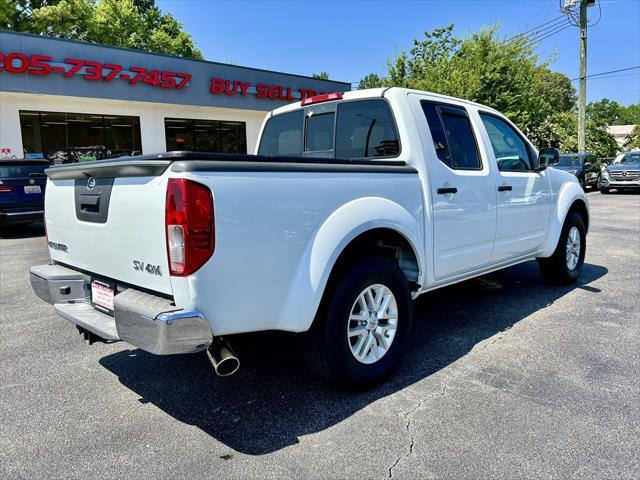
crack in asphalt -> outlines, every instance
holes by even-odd
[[[482,345],[475,349],[475,353],[479,353],[492,346],[506,337],[506,333],[512,328],[512,324],[496,334],[491,340],[492,341],[485,340]]]
[[[393,464],[388,469],[388,478],[392,478],[394,469],[398,466],[401,461],[410,457],[413,453],[415,442],[415,437],[411,430],[411,425],[412,421],[411,416],[420,409],[427,399],[422,399],[414,407],[405,413],[406,425],[405,427],[410,436],[410,440],[407,453],[397,457]],[[511,325],[503,330],[490,341],[487,342],[479,348],[472,353],[478,353],[495,344],[506,337],[506,332],[511,329]],[[444,380],[441,390],[438,396],[441,397],[446,394],[449,383],[455,376],[447,376]],[[465,372],[464,367],[455,377],[462,375]]]
[[[393,478],[393,470],[400,462],[403,458],[407,458],[412,455],[414,446],[414,437],[411,431],[411,419],[410,415],[416,412],[424,402],[426,400],[422,400],[416,405],[412,409],[405,413],[406,425],[406,430],[410,435],[410,443],[408,448],[408,452],[404,455],[397,458],[393,464],[388,470],[388,478]]]
[[[415,439],[411,429],[412,420],[411,416],[420,409],[427,399],[422,399],[411,409],[405,413],[406,425],[405,427],[407,432],[410,436],[410,440],[407,453],[398,457],[388,470],[388,478],[393,478],[393,471],[402,460],[410,457],[413,453],[415,443]],[[448,385],[452,377],[446,377],[439,395],[440,397],[446,394]]]

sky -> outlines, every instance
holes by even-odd
[[[176,17],[191,35],[207,60],[216,61],[304,75],[326,71],[332,79],[355,83],[371,71],[384,77],[387,58],[404,49],[410,49],[414,38],[422,38],[424,31],[454,23],[456,36],[466,36],[492,23],[498,23],[505,38],[522,33],[561,16],[558,0],[513,0],[335,1],[281,1],[157,0],[156,4]],[[640,66],[640,0],[600,0],[601,19],[598,6],[588,8],[588,16],[593,25],[588,32],[588,75]],[[579,59],[579,29],[572,26],[556,33],[541,41],[536,50],[542,59],[554,58],[551,69],[566,74],[572,79],[578,77]],[[640,68],[589,79],[587,86],[587,101],[611,98],[625,105],[640,102]]]

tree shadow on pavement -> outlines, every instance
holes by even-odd
[[[258,455],[266,454],[296,443],[299,437],[326,429],[338,423],[378,399],[394,393],[444,368],[466,354],[478,343],[508,328],[534,312],[549,305],[577,287],[597,295],[599,289],[587,285],[608,273],[606,267],[585,264],[579,284],[561,287],[544,285],[535,262],[528,262],[508,269],[422,295],[415,303],[415,317],[412,339],[401,366],[388,381],[366,392],[354,393],[337,390],[314,378],[306,369],[302,360],[299,336],[295,334],[267,333],[229,337],[241,361],[241,369],[233,377],[217,378],[204,354],[159,357],[138,349],[122,351],[102,358],[100,363],[117,376],[123,385],[140,395],[140,402],[150,402],[177,420],[197,427],[234,450],[245,454]]]

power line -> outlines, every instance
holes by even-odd
[[[527,38],[525,44],[531,44],[536,42],[540,39],[549,37],[562,30],[571,26],[565,19],[565,22],[556,25],[553,29],[545,31]]]
[[[594,74],[586,75],[585,78],[589,78],[596,77],[613,73],[615,73],[632,70],[636,69],[640,69],[640,65],[639,65],[637,66],[636,66],[620,69],[603,72]],[[580,80],[580,76],[575,78],[571,79],[572,83],[574,81]]]
[[[565,25],[561,26],[558,28],[542,36],[533,38],[524,45],[527,47],[540,42],[550,37],[555,35],[560,32],[569,28],[573,26],[569,23]]]
[[[626,73],[611,75],[601,76],[593,78],[590,80],[595,80],[611,78],[619,77],[630,76],[640,75],[640,72],[634,72],[630,73]]]
[[[503,44],[511,42],[519,38],[527,36],[533,32],[536,32],[535,35],[540,34],[539,30],[544,30],[555,27],[557,25],[548,25],[551,24],[556,23],[562,20],[566,20],[565,15],[560,16],[555,18],[531,29],[521,33],[513,36],[499,43]]]

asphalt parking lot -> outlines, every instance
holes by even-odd
[[[553,288],[542,283],[535,261],[422,296],[417,302],[413,339],[402,367],[390,381],[366,393],[339,392],[312,378],[302,365],[296,335],[262,334],[233,339],[243,365],[231,378],[216,378],[204,354],[174,357],[157,357],[122,343],[85,345],[73,327],[31,293],[27,268],[49,261],[41,225],[0,230],[0,478],[289,478],[583,478],[640,478],[640,195],[590,193],[591,224],[585,268],[577,286]]]

